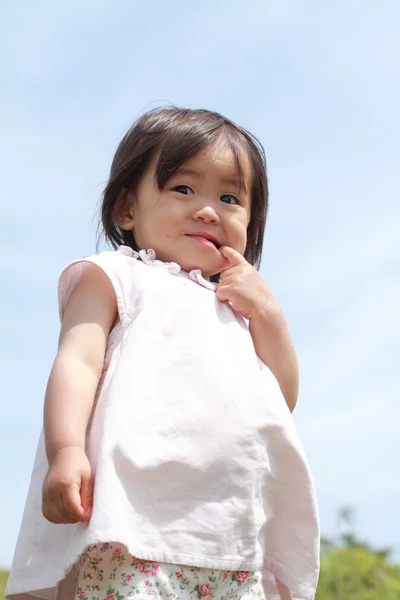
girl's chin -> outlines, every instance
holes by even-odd
[[[180,265],[181,269],[188,272],[199,269],[202,273],[203,277],[207,278],[213,275],[220,273],[222,269],[226,266],[226,260],[218,250],[214,251],[202,248],[198,251],[194,251],[191,247],[189,251],[176,253],[172,252],[167,253],[159,252],[155,248],[156,256],[157,258],[165,262],[174,262]]]
[[[189,272],[193,270],[198,269],[202,272],[203,277],[208,278],[221,272],[225,265],[225,259],[220,254],[220,259],[208,260],[201,260],[195,261],[195,260],[188,262],[185,266],[181,265],[184,270]]]

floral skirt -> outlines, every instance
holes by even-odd
[[[127,600],[149,596],[157,599],[180,600],[201,600],[205,598],[209,600],[235,600],[244,599],[265,600],[261,572],[235,571],[225,571],[141,560],[130,555],[122,545],[107,543],[90,546],[81,557],[77,577],[75,600]]]

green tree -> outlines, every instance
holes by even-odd
[[[333,548],[321,555],[321,571],[316,600],[400,600],[400,567],[389,562],[385,552],[376,552],[362,545],[339,548]]]
[[[8,575],[8,572],[3,570],[0,570],[0,600],[4,600],[4,591]]]
[[[354,511],[349,507],[343,507],[338,514],[339,535],[337,540],[330,540],[325,538],[321,539],[321,571],[316,600],[400,600],[400,566],[390,562],[390,549],[374,550],[364,542],[358,540],[354,530]]]

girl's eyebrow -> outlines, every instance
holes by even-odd
[[[197,177],[198,179],[204,177],[203,173],[197,170],[185,167],[179,167],[175,172],[175,174],[180,175],[189,175]]]
[[[188,175],[196,177],[198,179],[204,179],[206,174],[202,171],[198,171],[198,170],[186,167],[181,167],[176,170],[174,174],[181,175]],[[235,179],[229,178],[221,178],[222,183],[232,185],[238,189],[243,189],[246,193],[246,185],[244,181],[241,183],[239,179],[233,178]]]

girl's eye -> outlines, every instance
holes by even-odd
[[[193,190],[189,187],[185,185],[179,185],[172,188],[174,189],[172,190],[185,195],[194,195],[194,194]]]
[[[235,204],[239,204],[239,201],[235,196],[228,194],[220,197],[220,200],[224,203],[231,204],[229,205]]]

